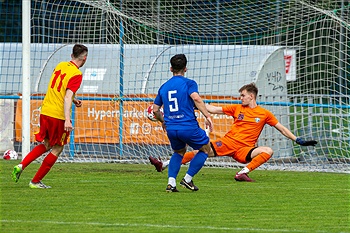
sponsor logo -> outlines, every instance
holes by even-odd
[[[214,143],[219,147],[223,146],[222,145],[222,142],[221,141],[218,141]]]

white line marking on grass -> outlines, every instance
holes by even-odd
[[[149,224],[127,223],[113,223],[91,222],[73,222],[51,221],[44,221],[46,220],[41,221],[37,220],[38,221],[15,220],[10,220],[2,219],[1,222],[6,223],[36,223],[45,224],[68,225],[83,225],[100,226],[104,226],[127,227],[139,227],[162,228],[193,229],[197,229],[201,230],[205,229],[210,230],[236,231],[245,231],[268,232],[307,232],[309,231],[304,231],[292,229],[274,229],[252,228],[241,228],[225,227],[203,226],[190,226],[168,225]],[[320,233],[324,233],[327,231],[314,231]]]
[[[349,191],[350,189],[350,188],[345,188],[347,187],[341,188],[323,187],[293,187],[294,190],[328,190],[332,189],[334,191]],[[266,185],[262,186],[254,186],[254,189],[266,189],[266,188],[279,190],[282,188],[279,186]],[[202,184],[201,186],[203,186]]]

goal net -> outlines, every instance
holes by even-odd
[[[75,128],[60,158],[61,161],[87,161],[148,163],[148,156],[160,157],[165,161],[172,153],[168,140],[159,123],[150,121],[147,117],[147,107],[151,104],[160,85],[171,77],[169,60],[174,54],[185,53],[188,59],[187,77],[197,81],[200,94],[207,104],[220,105],[239,103],[238,89],[244,84],[255,82],[259,89],[258,104],[272,111],[278,119],[298,137],[318,140],[316,147],[302,147],[287,139],[272,127],[266,126],[260,137],[258,145],[271,147],[274,151],[273,157],[262,168],[271,169],[348,172],[350,161],[350,132],[349,128],[350,112],[350,4],[346,1],[312,1],[308,0],[250,1],[219,0],[215,1],[149,0],[128,0],[116,1],[108,0],[54,1],[32,0],[31,5],[31,116],[21,116],[21,100],[15,98],[21,90],[21,80],[16,76],[19,68],[15,61],[20,58],[21,44],[13,43],[0,43],[3,51],[1,70],[1,91],[3,102],[15,102],[14,146],[19,149],[22,144],[22,118],[30,117],[31,127],[31,146],[35,145],[33,133],[37,130],[41,103],[53,69],[58,62],[69,60],[73,43],[82,43],[89,47],[88,60],[82,69],[84,81],[76,96],[83,100],[83,107],[73,110]],[[232,118],[214,115],[215,131],[209,135],[211,139],[216,139],[228,132],[233,122]],[[206,166],[231,167],[243,166],[229,157],[207,159]],[[199,124],[204,125],[204,117],[198,113]]]

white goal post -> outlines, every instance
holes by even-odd
[[[245,84],[255,81],[259,88],[258,104],[272,111],[280,121],[296,135],[308,139],[314,139],[319,142],[316,147],[302,147],[288,140],[272,127],[265,127],[258,144],[272,147],[275,152],[270,161],[261,167],[265,169],[298,170],[337,172],[349,172],[350,158],[350,40],[350,4],[345,1],[301,1],[297,0],[263,1],[238,1],[130,0],[114,1],[110,0],[44,1],[32,0],[30,10],[31,36],[23,37],[23,46],[30,41],[30,86],[15,79],[19,68],[15,61],[21,57],[22,44],[0,43],[3,53],[1,67],[2,78],[0,92],[0,99],[13,98],[15,115],[12,141],[16,149],[27,153],[26,148],[34,146],[33,133],[37,130],[40,107],[52,70],[59,61],[69,60],[73,44],[80,43],[87,45],[89,49],[88,60],[82,69],[84,82],[76,95],[84,101],[82,109],[73,109],[75,129],[69,144],[65,148],[59,161],[76,162],[94,161],[111,162],[148,163],[148,155],[167,159],[171,153],[167,138],[159,124],[149,121],[146,116],[146,108],[151,104],[160,85],[171,76],[169,60],[172,55],[183,52],[189,58],[187,77],[197,81],[200,93],[207,103],[220,105],[238,102],[238,89]],[[216,131],[210,135],[211,139],[219,137],[229,130],[233,119],[223,116],[214,116]],[[229,157],[208,159],[205,165],[217,167],[237,167],[242,166]],[[22,101],[30,97],[30,114],[22,114]],[[202,124],[203,118],[198,114],[198,120]],[[31,139],[22,136],[29,133]],[[21,99],[17,92],[24,94]],[[30,129],[25,128],[29,121]]]

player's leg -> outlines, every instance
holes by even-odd
[[[19,182],[18,181],[22,172],[28,165],[46,152],[51,149],[49,143],[45,143],[41,144],[40,144],[34,147],[25,157],[18,165],[14,166],[13,172],[12,173],[12,177],[15,182]],[[36,141],[41,142],[43,141],[46,136],[47,128],[48,126],[49,128],[49,122],[47,121],[47,117],[40,115],[40,128],[39,132],[35,134]]]
[[[186,148],[182,149],[184,150],[175,150],[169,162],[168,175],[168,184],[166,190],[166,192],[178,192],[178,190],[176,188],[176,179],[181,167],[181,163],[182,157],[183,152],[186,151]]]
[[[199,151],[197,150],[192,150],[194,151],[189,151],[185,153],[183,158],[182,160],[182,164],[185,164],[191,161]]]
[[[152,156],[149,156],[149,160],[152,165],[156,168],[157,172],[161,172],[167,168],[169,164],[170,160],[162,161],[159,157],[158,159]],[[195,151],[190,151],[185,153],[182,159],[182,164],[185,164],[192,160],[196,154],[197,154],[198,150],[193,150]]]
[[[159,157],[158,159],[152,156],[149,156],[150,163],[156,168],[157,172],[161,172],[167,168],[169,164],[170,160],[162,161]],[[194,150],[185,153],[182,160],[182,164],[185,164],[191,161],[195,156],[198,152],[198,150]],[[212,150],[211,150],[208,155],[208,157],[214,157],[214,154]],[[208,137],[209,137],[209,129],[205,129],[205,132]]]
[[[63,146],[55,145],[52,149],[52,150],[44,159],[42,163],[37,172],[31,181],[29,185],[32,188],[52,188],[49,186],[44,185],[41,181],[47,174],[51,169],[57,160],[58,156],[63,150]]]
[[[150,163],[155,167],[158,172],[161,172],[167,168],[169,164],[170,160],[163,161],[159,158],[160,159],[154,158],[156,157],[149,156]],[[194,151],[189,151],[185,153],[182,160],[182,164],[186,164],[192,160],[198,152],[198,150],[192,150]],[[213,151],[214,150],[210,150],[209,154],[208,152],[208,157],[214,157],[215,155]]]
[[[185,153],[182,160],[182,164],[186,164],[192,160],[197,154],[200,151],[198,150],[191,150],[193,151],[189,151]],[[208,157],[214,157],[214,153],[212,149],[211,151],[209,148]],[[209,137],[209,129],[205,129],[205,132],[208,137]],[[164,168],[164,165],[163,166]]]
[[[225,136],[212,142],[212,149],[214,152],[216,157],[217,156],[229,156],[236,160],[237,162],[244,163],[250,162],[252,160],[247,161],[247,158],[250,158],[251,154],[252,150],[253,152],[254,147],[243,147],[237,143],[228,138],[227,139]],[[243,170],[236,174],[235,179],[235,180],[240,181],[248,181],[252,182],[253,180],[248,177],[249,170],[245,170],[247,169],[245,167]]]
[[[268,161],[272,156],[273,155],[273,151],[272,148],[268,147],[258,147],[254,149],[251,154],[251,161],[247,166],[247,168],[251,171],[255,170],[257,168]]]
[[[183,155],[186,151],[186,143],[185,143],[178,138],[177,131],[174,131],[168,130],[167,133],[168,138],[170,142],[172,148],[174,152],[170,159],[168,171],[168,183],[166,188],[166,192],[179,192],[176,188],[176,179],[181,167],[181,163]]]
[[[198,151],[194,157],[191,161],[187,172],[184,178],[181,180],[180,185],[189,189],[193,191],[195,191],[199,190],[197,186],[195,186],[192,179],[200,170],[203,167],[206,160],[211,150],[211,148],[208,136],[206,135],[205,131],[200,128],[196,129],[198,130],[193,131],[192,135],[190,135],[187,139],[188,132],[186,132],[186,136],[184,136],[184,138],[189,146]]]
[[[53,118],[49,118],[50,120],[50,126],[48,129],[47,138],[45,138],[44,142],[49,145],[53,145],[51,151],[44,159],[42,163],[37,172],[29,184],[30,188],[50,188],[50,186],[47,186],[42,183],[42,180],[47,174],[51,169],[57,160],[58,157],[63,150],[64,146],[67,142],[69,137],[69,133],[64,130],[64,120],[57,119]]]
[[[158,159],[152,156],[149,156],[150,163],[156,168],[157,172],[161,172],[167,168],[169,164],[170,160],[162,161],[160,158]],[[185,164],[191,161],[195,156],[198,152],[198,150],[192,150],[194,151],[189,151],[185,153],[182,160],[182,164]],[[208,157],[213,157],[215,156],[213,150],[210,150],[209,154],[208,152]],[[210,132],[209,129],[205,129],[205,132],[208,137],[209,137]]]
[[[203,167],[208,155],[206,152],[199,150],[198,153],[196,153],[195,157],[192,159],[187,172],[183,179],[181,180],[180,185],[189,189],[193,191],[197,191],[200,189],[196,186],[195,186],[192,179],[200,170]]]
[[[33,161],[39,157],[48,150],[45,146],[44,144],[40,144],[35,147],[34,147],[32,151],[30,151],[27,155],[18,165],[14,166],[13,172],[12,173],[12,177],[15,182],[19,182],[18,181],[23,170]]]
[[[269,147],[258,147],[254,148],[250,148],[248,152],[248,148],[243,148],[237,152],[237,157],[241,156],[238,154],[245,155],[245,163],[248,163],[243,169],[236,174],[235,179],[237,181],[245,181],[250,182],[255,181],[248,177],[248,173],[254,170],[260,166],[268,161],[271,157],[273,153],[273,150]]]

